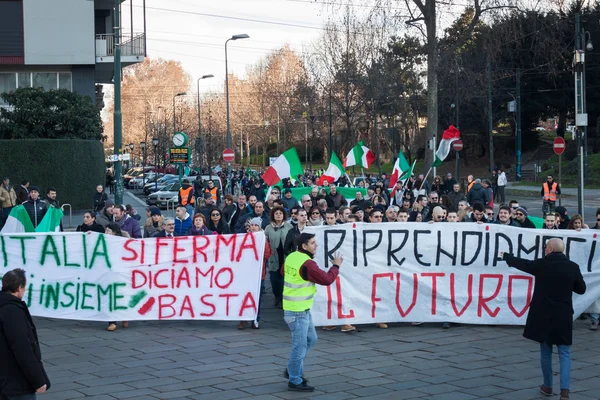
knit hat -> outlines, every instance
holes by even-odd
[[[527,208],[526,208],[522,206],[521,206],[516,209],[516,212],[522,212],[527,218],[528,214]]]
[[[114,206],[114,202],[113,201],[109,199],[110,200],[106,200],[105,203],[104,209],[107,209],[113,206]]]
[[[253,225],[262,226],[262,219],[259,217],[255,217],[250,220],[250,224]]]
[[[151,216],[157,215],[161,216],[162,215],[160,209],[157,207],[150,207],[150,212]]]
[[[29,188],[29,192],[34,191],[38,191],[36,192],[40,193],[40,190],[38,186],[32,186]]]
[[[563,206],[559,206],[555,208],[555,212],[559,214],[562,218],[566,217],[567,213],[567,209]]]

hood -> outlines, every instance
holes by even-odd
[[[0,307],[12,303],[20,307],[22,307],[22,301],[15,296],[9,293],[5,292],[0,292]]]
[[[482,190],[483,188],[483,186],[479,183],[475,183],[472,188],[471,190]]]

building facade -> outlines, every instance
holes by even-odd
[[[56,89],[67,89],[89,97],[101,107],[101,84],[111,84],[114,74],[114,40],[113,25],[115,0],[0,0],[0,93],[13,91],[18,88],[31,87],[41,87],[47,90]],[[120,35],[123,67],[143,61],[146,55],[145,30],[145,1],[141,0],[135,11],[143,15],[142,21],[137,20],[141,30],[133,31],[138,26],[128,26],[128,32]],[[6,106],[1,98],[0,106]],[[134,11],[132,3],[130,11]]]

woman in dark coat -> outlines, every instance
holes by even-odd
[[[75,231],[82,232],[86,232],[91,231],[100,233],[104,233],[105,229],[101,225],[96,222],[96,216],[92,211],[88,211],[84,213],[84,219],[83,224],[77,227]]]
[[[212,208],[209,214],[210,218],[208,222],[207,226],[210,231],[219,233],[220,234],[230,234],[231,232],[229,227],[223,219],[222,212],[217,208]]]
[[[572,343],[573,316],[572,293],[584,294],[587,289],[578,265],[568,260],[564,252],[564,243],[559,238],[554,238],[547,241],[544,258],[532,261],[515,257],[510,254],[504,253],[503,258],[509,266],[516,268],[535,277],[535,283],[534,290],[523,336],[529,339],[540,343],[541,359],[541,364],[544,382],[540,389],[543,394],[552,395],[552,348],[555,344],[558,349],[560,365],[560,378],[561,400],[569,399],[570,381],[570,347]]]

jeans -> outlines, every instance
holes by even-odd
[[[558,350],[560,367],[560,389],[570,390],[570,371],[571,367],[570,354],[570,345],[556,345]],[[541,365],[543,376],[543,382],[544,386],[551,388],[553,384],[552,365],[552,354],[553,346],[546,343],[540,343],[541,361]]]
[[[256,321],[259,322],[260,320],[260,314],[262,303],[262,298],[265,286],[265,281],[263,280],[261,280],[261,284],[258,302],[258,308]]]
[[[505,186],[498,186],[497,193],[498,202],[501,203],[499,204],[505,203]]]
[[[269,275],[273,294],[276,300],[282,301],[283,287],[284,278],[283,277],[279,271],[269,271]]]
[[[598,323],[600,318],[600,314],[598,313],[589,313],[589,315],[591,319],[592,322],[594,322]]]
[[[0,395],[0,400],[36,400],[36,398],[37,398],[35,393],[31,393],[33,394],[10,395]]]
[[[304,360],[309,351],[317,343],[317,335],[310,310],[302,312],[284,311],[284,321],[287,323],[292,335],[292,347],[288,364],[289,382],[296,384],[301,384],[302,382]]]

